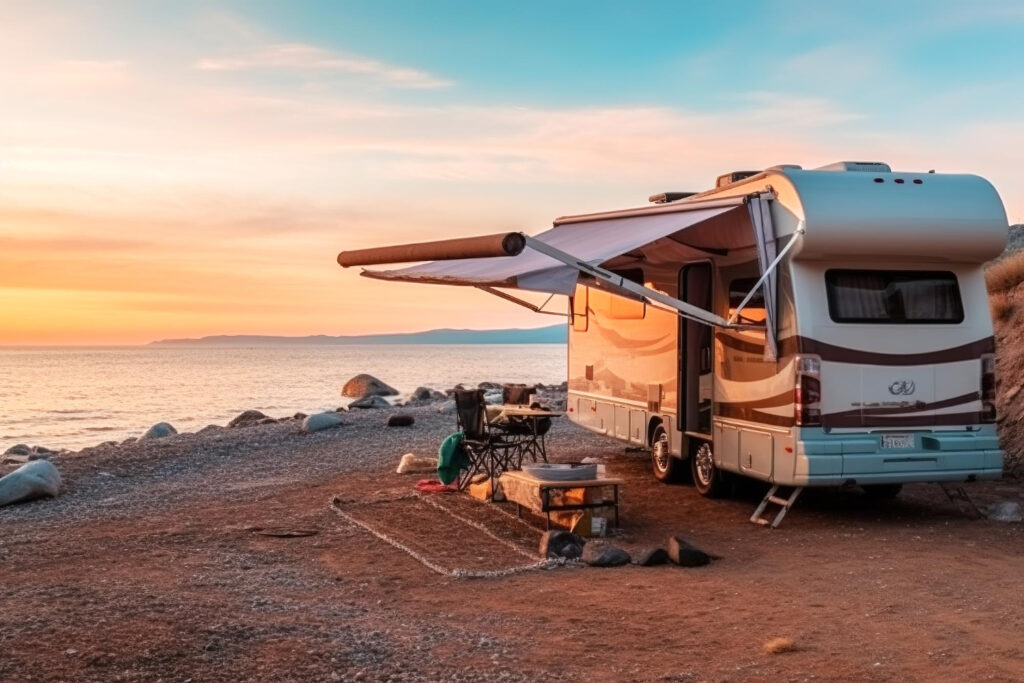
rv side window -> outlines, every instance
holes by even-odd
[[[963,321],[964,315],[957,279],[953,273],[945,271],[836,270],[830,270],[825,273],[830,316],[833,321],[842,323],[919,324],[959,323]]]
[[[574,296],[571,300],[572,312],[573,330],[580,332],[586,332],[588,328],[588,298],[589,288],[581,285],[577,285]]]
[[[729,316],[733,315],[744,299],[760,278],[739,278],[731,281],[729,288]],[[760,286],[744,307],[740,315],[742,322],[763,323],[766,318],[763,290]]]

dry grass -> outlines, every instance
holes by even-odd
[[[1008,320],[1012,316],[1015,311],[1016,307],[1015,303],[1009,297],[1008,292],[1002,291],[998,291],[990,294],[989,299],[990,312],[993,320],[1000,321]]]
[[[989,292],[1001,292],[1012,288],[1024,281],[1024,251],[1020,251],[988,266],[985,272],[986,282]]]
[[[764,654],[780,654],[795,651],[796,647],[795,641],[791,638],[785,637],[779,637],[768,640],[763,644],[761,649]]]

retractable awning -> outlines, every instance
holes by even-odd
[[[495,288],[512,288],[572,296],[580,279],[589,286],[607,287],[617,293],[671,309],[684,317],[720,328],[748,328],[752,325],[739,322],[739,314],[758,288],[765,293],[766,360],[776,359],[776,266],[804,233],[802,222],[780,251],[768,204],[774,196],[765,194],[564,218],[556,221],[554,228],[536,236],[513,233],[341,252],[337,260],[343,267],[442,259],[396,270],[363,270],[361,275],[384,280],[469,286],[477,287],[540,312],[547,312]],[[608,268],[625,267],[637,262],[674,264],[705,255],[741,254],[750,249],[750,258],[759,260],[761,277],[728,321],[715,313],[623,277]]]
[[[512,288],[572,296],[580,273],[578,269],[526,245],[517,255],[484,257],[436,261],[394,270],[363,270],[363,276],[385,280],[483,287]],[[711,207],[580,221],[564,223],[530,238],[573,256],[580,263],[595,266],[727,212],[742,210],[742,198]],[[380,258],[415,258],[415,248],[427,245],[407,245],[355,252],[344,252],[338,256],[341,265],[362,265],[385,262]],[[451,253],[458,256],[467,243],[453,240]],[[440,258],[436,243],[430,243],[433,247],[429,257]],[[493,235],[490,240],[497,246],[504,240]],[[499,247],[493,254],[502,253]]]

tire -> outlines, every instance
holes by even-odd
[[[896,498],[902,490],[902,484],[876,484],[874,485],[863,485],[862,487],[866,496],[875,500],[890,500]]]
[[[726,495],[729,487],[724,475],[714,464],[712,444],[705,441],[696,441],[690,456],[691,469],[694,486],[701,495],[710,498],[717,498]]]
[[[670,453],[668,439],[668,433],[662,424],[658,424],[653,431],[651,439],[651,452],[652,472],[657,480],[666,483],[671,483],[679,480],[683,466],[682,462]]]

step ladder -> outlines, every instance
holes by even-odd
[[[803,490],[803,487],[792,487],[792,490],[788,498],[777,495],[781,486],[779,485],[773,485],[755,510],[750,519],[750,522],[764,526],[768,526],[773,529],[778,527],[788,511],[793,505],[800,494]],[[781,507],[772,521],[763,516],[770,503]]]
[[[939,482],[939,485],[950,501],[959,511],[968,515],[975,519],[981,519],[987,517],[972,499],[963,485],[943,482]]]

